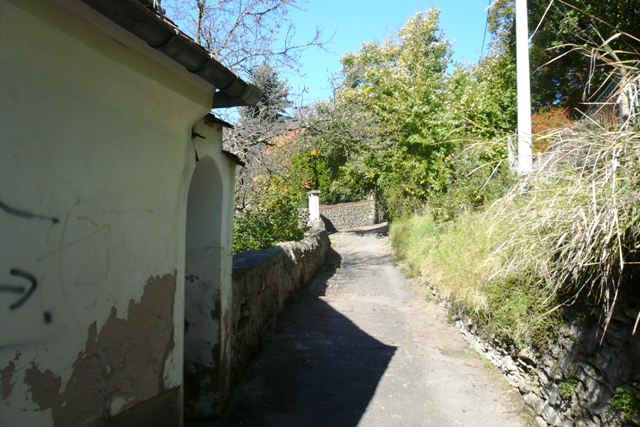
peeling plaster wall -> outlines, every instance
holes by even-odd
[[[96,322],[90,324],[84,350],[79,354],[71,368],[71,377],[61,393],[61,377],[50,370],[42,370],[40,361],[32,361],[25,372],[24,383],[30,387],[33,402],[42,410],[51,410],[54,423],[61,426],[90,425],[118,414],[128,403],[138,401],[142,397],[153,397],[162,392],[166,391],[163,366],[174,347],[172,313],[167,313],[167,308],[173,308],[176,286],[176,275],[166,275],[162,277],[151,277],[144,288],[144,292],[139,302],[130,301],[126,318],[119,318],[113,306],[109,317],[98,333]],[[166,414],[176,420],[177,414]]]
[[[75,1],[0,0],[0,121],[0,325],[0,426],[102,426],[110,417],[112,425],[154,425],[149,413],[167,425],[180,425],[184,316],[184,282],[186,206],[189,183],[196,163],[191,132],[193,124],[208,113],[214,88],[190,75],[141,42]],[[233,185],[233,165],[221,154],[220,130],[200,122],[210,137],[194,144],[215,161],[227,186]],[[221,274],[229,277],[220,289],[230,288],[230,255],[225,255],[220,264]],[[229,229],[221,234],[221,241],[230,252],[230,214],[226,212],[221,220]],[[224,291],[220,302],[222,312],[229,306],[230,294]],[[228,337],[223,335],[221,355],[228,354]],[[232,213],[228,195],[220,208]]]
[[[233,261],[233,290],[234,294],[233,305],[231,310],[233,333],[233,356],[230,374],[233,381],[238,379],[243,370],[264,344],[275,324],[277,318],[294,292],[302,286],[310,283],[325,259],[330,243],[326,230],[317,228],[309,231],[302,241],[281,243],[274,248],[256,251],[247,251],[235,255]]]

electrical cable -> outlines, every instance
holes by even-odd
[[[489,15],[490,9],[492,2],[492,0],[489,0],[489,5],[487,9],[487,18],[485,24],[485,28],[483,36],[482,46],[481,51],[481,55],[479,56],[482,56],[484,49],[485,41],[488,27]]]

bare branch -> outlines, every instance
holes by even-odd
[[[308,41],[297,38],[295,25],[288,14],[293,10],[301,10],[296,0],[166,0],[167,13],[177,22],[186,27],[185,31],[211,52],[212,56],[234,71],[247,76],[263,62],[268,62],[277,68],[286,68],[298,72],[300,53],[309,48],[323,48],[331,39],[324,40],[321,29],[317,28],[314,35]]]

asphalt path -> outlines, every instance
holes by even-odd
[[[501,378],[491,365],[469,348],[456,328],[448,323],[446,312],[435,302],[424,300],[425,290],[405,278],[392,259],[386,246],[386,226],[379,226],[370,229],[331,234],[332,248],[328,262],[312,285],[297,293],[287,307],[266,347],[248,369],[232,396],[223,417],[213,425],[224,426],[304,427],[355,427],[425,426],[522,427],[529,425],[522,414],[522,399]]]

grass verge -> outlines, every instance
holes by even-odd
[[[563,308],[587,295],[600,309],[602,327],[605,333],[616,302],[630,294],[624,291],[637,283],[640,261],[640,138],[637,132],[610,132],[579,126],[548,135],[550,148],[538,161],[537,171],[521,180],[504,196],[483,211],[461,214],[454,221],[438,224],[428,215],[409,218],[392,223],[390,237],[398,258],[406,263],[413,274],[424,276],[439,295],[462,307],[486,332],[515,347],[531,345],[542,350],[555,336],[555,327],[561,323]]]

